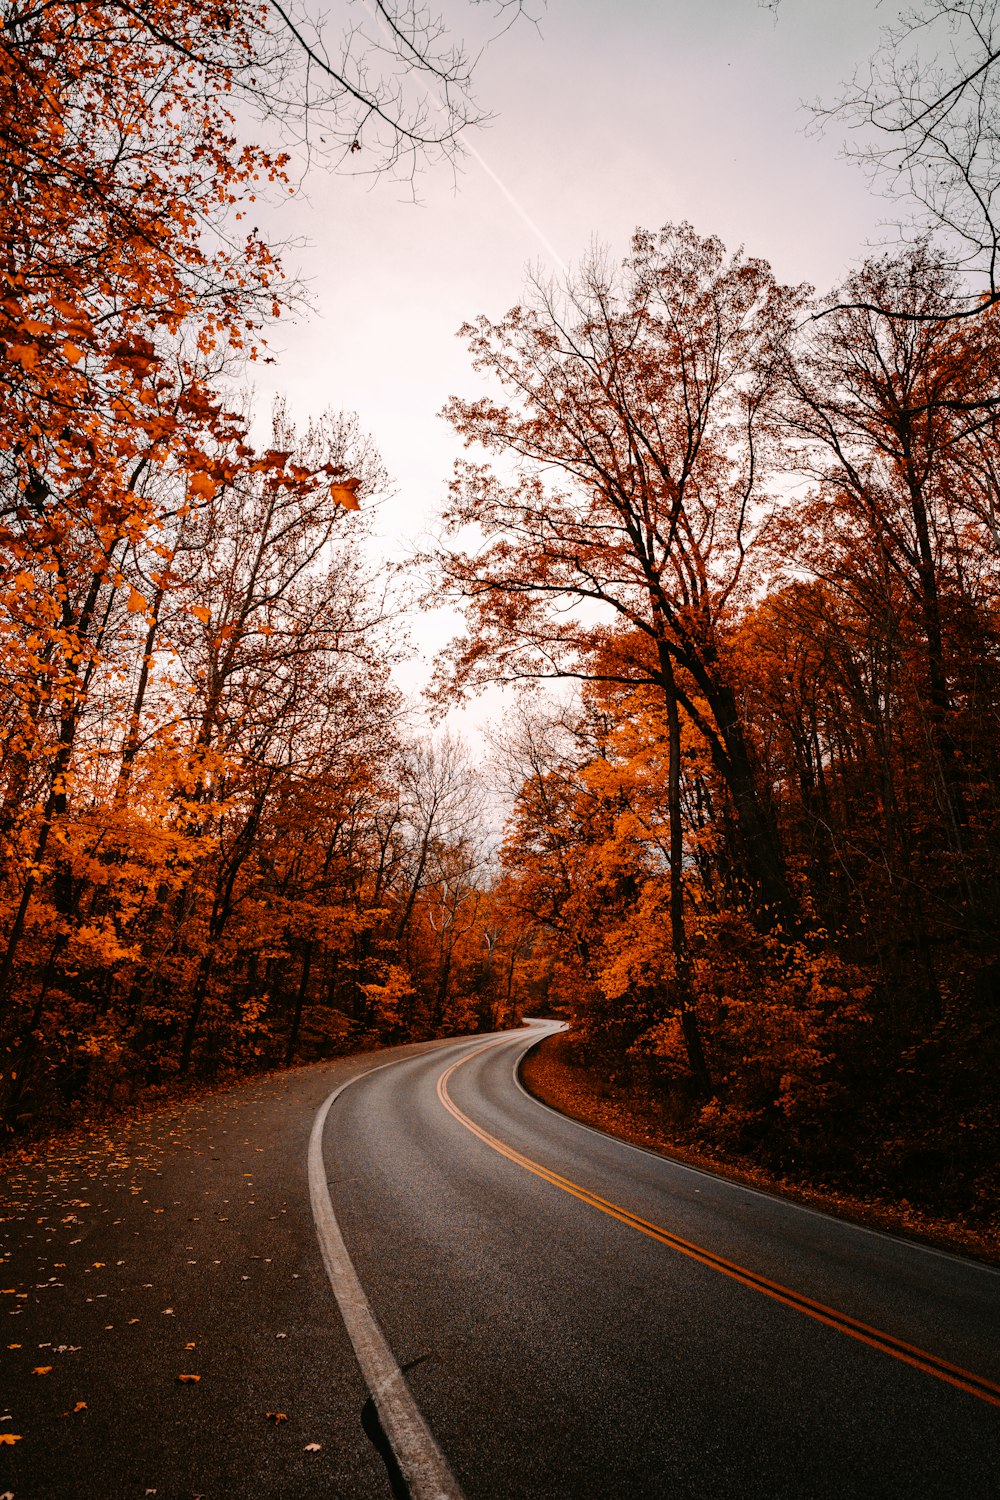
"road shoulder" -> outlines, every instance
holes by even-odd
[[[674,1137],[657,1102],[612,1084],[596,1070],[572,1061],[564,1032],[539,1041],[524,1055],[518,1072],[523,1086],[540,1102],[573,1119],[625,1141],[688,1165],[863,1225],[995,1265],[1000,1265],[1000,1231],[959,1224],[920,1212],[907,1204],[899,1204],[776,1176],[751,1163],[711,1153]]]

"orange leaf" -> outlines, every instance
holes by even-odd
[[[333,483],[330,488],[331,498],[345,509],[356,510],[360,508],[356,493],[360,483],[358,479],[353,478]]]
[[[204,473],[199,473],[191,476],[189,482],[189,490],[191,494],[208,499],[213,497],[218,487],[215,480],[209,475]]]
[[[51,1366],[42,1366],[33,1368],[32,1373],[36,1375],[44,1375],[50,1373],[53,1367]]]
[[[276,1424],[288,1420],[287,1414],[280,1412],[269,1412],[271,1411],[265,1413],[266,1419]]]
[[[191,606],[191,614],[204,623],[208,624],[211,618],[209,609],[203,606]]]
[[[200,1381],[201,1377],[199,1374],[188,1374],[178,1374],[177,1379],[179,1383],[196,1383]]]
[[[0,1433],[0,1444],[12,1445],[18,1441],[22,1440],[22,1435],[10,1433]]]
[[[130,586],[130,590],[127,605],[128,613],[140,613],[145,611],[147,607],[147,602],[144,596],[138,592],[135,588]]]
[[[63,344],[63,353],[69,363],[76,365],[83,357],[83,351],[76,345],[68,341]]]

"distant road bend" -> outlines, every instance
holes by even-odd
[[[373,1069],[335,1090],[316,1118],[310,1146],[310,1193],[326,1267],[396,1463],[394,1489],[417,1500],[512,1497],[713,1497],[995,1500],[1000,1496],[1000,1271],[850,1224],[642,1151],[566,1119],[525,1094],[515,1075],[522,1054],[554,1026],[536,1023],[513,1034],[452,1042]]]

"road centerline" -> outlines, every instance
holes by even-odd
[[[497,1044],[493,1041],[458,1058],[438,1076],[436,1091],[442,1105],[460,1124],[490,1148],[522,1168],[600,1212],[694,1260],[829,1327],[1000,1409],[1000,1385],[916,1346],[782,1285],[681,1237],[604,1198],[511,1147],[469,1117],[452,1099],[447,1084],[458,1068]]]

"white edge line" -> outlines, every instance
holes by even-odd
[[[337,1303],[364,1379],[376,1407],[385,1434],[413,1500],[464,1500],[463,1494],[447,1462],[420,1413],[405,1378],[386,1341],[351,1262],[332,1206],[323,1157],[323,1132],[330,1109],[339,1096],[354,1083],[381,1069],[411,1060],[412,1054],[405,1058],[396,1058],[360,1073],[334,1089],[320,1107],[313,1123],[308,1149],[308,1180],[311,1205],[322,1256]]]
[[[694,1166],[664,1152],[630,1142],[608,1131],[579,1120],[555,1108],[531,1093],[521,1081],[520,1070],[528,1052],[547,1038],[539,1037],[530,1042],[515,1059],[512,1071],[513,1082],[521,1094],[532,1103],[563,1121],[628,1150],[679,1170],[766,1200],[834,1223],[838,1226],[892,1242],[898,1246],[947,1260],[967,1270],[986,1271],[995,1276],[1000,1275],[1000,1267],[972,1256],[942,1249],[888,1230],[879,1229],[842,1217],[831,1211],[804,1204],[777,1192],[739,1182],[720,1173]],[[568,1028],[568,1023],[557,1023],[548,1036]]]

